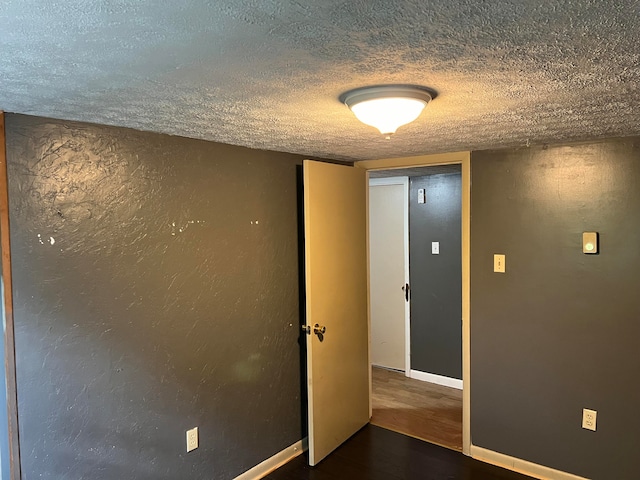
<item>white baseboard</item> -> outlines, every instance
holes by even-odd
[[[286,448],[247,471],[236,477],[234,480],[257,480],[262,478],[301,454],[304,451],[308,450],[308,441],[306,437],[305,438]]]
[[[578,476],[534,463],[489,450],[471,444],[470,453],[472,458],[536,478],[543,480],[588,480],[583,477]]]
[[[372,367],[373,367],[390,371],[395,372],[401,373],[405,373],[405,371],[406,370],[392,367],[390,367],[378,364],[372,362]]]
[[[461,390],[463,389],[463,381],[461,380],[415,370],[410,370],[410,379],[411,378],[432,383],[449,387],[455,388]]]

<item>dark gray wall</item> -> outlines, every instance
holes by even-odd
[[[640,296],[640,138],[632,138],[591,144],[472,153],[471,309],[471,430],[472,444],[593,479],[637,479],[640,471],[640,417],[636,414],[640,399],[639,374]],[[584,255],[581,248],[583,231],[600,231],[600,255]],[[581,428],[582,408],[598,410],[596,433]],[[493,273],[493,253],[506,253],[506,274]]]
[[[7,115],[7,137],[20,434],[24,478],[61,479],[230,479],[302,438],[300,392],[297,199],[296,173],[299,157],[123,129],[13,115]],[[195,426],[200,428],[200,449],[185,454],[185,430]]]
[[[409,227],[410,249],[411,321],[411,369],[458,379],[462,379],[462,347],[461,212],[461,169],[459,165],[448,166],[449,171],[459,172],[451,174],[437,174],[441,171],[438,166],[434,174],[410,178]],[[426,204],[417,204],[418,192],[422,187],[426,190]],[[432,255],[430,244],[434,241],[440,242],[440,255]],[[426,167],[422,172],[428,172],[431,167]]]

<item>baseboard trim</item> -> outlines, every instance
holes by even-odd
[[[405,370],[392,367],[384,366],[379,364],[371,363],[372,367],[373,367],[390,371],[400,373],[405,373]]]
[[[257,480],[262,478],[301,454],[304,451],[308,450],[308,441],[306,437],[305,438],[284,449],[247,471],[236,477],[234,480]]]
[[[588,480],[586,478],[551,468],[513,457],[473,445],[470,446],[470,453],[472,458],[536,478],[543,480]]]
[[[461,390],[463,389],[463,380],[456,379],[452,378],[429,373],[419,371],[415,370],[410,370],[410,378],[445,386],[455,388]]]

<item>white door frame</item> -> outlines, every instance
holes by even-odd
[[[404,189],[403,194],[404,201],[403,210],[403,219],[404,231],[403,235],[404,251],[404,279],[405,285],[409,284],[409,207],[408,203],[409,197],[409,180],[407,176],[396,176],[398,177],[376,178],[369,178],[368,183],[369,187],[373,186],[392,185],[402,185]],[[411,377],[410,352],[410,301],[404,301],[405,309],[405,376]]]
[[[463,443],[462,448],[465,455],[471,455],[470,410],[470,317],[470,203],[471,170],[470,161],[471,154],[469,151],[388,159],[357,161],[354,166],[368,170],[388,170],[413,167],[455,164],[460,164],[462,168],[462,293],[462,311],[463,375]]]

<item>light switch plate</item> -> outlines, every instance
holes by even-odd
[[[494,254],[494,272],[499,273],[505,273],[505,268],[506,256],[503,254]]]
[[[598,254],[598,232],[583,232],[583,253],[588,254]]]
[[[426,200],[425,189],[418,189],[418,203],[420,204],[424,204]]]
[[[438,255],[439,253],[439,242],[432,242],[432,252],[430,252],[434,255]]]

